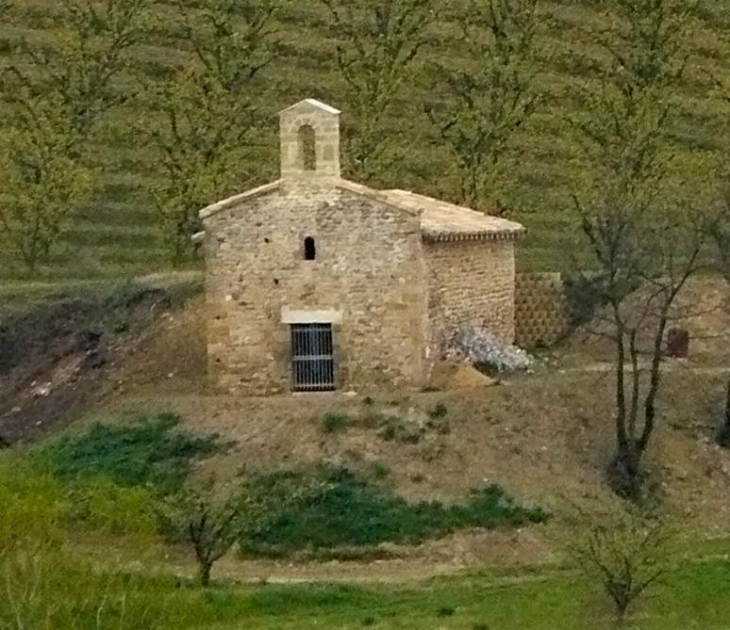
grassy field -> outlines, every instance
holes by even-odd
[[[554,269],[564,264],[561,256],[570,237],[564,210],[571,184],[576,148],[565,121],[575,109],[574,86],[595,80],[597,52],[585,30],[598,22],[593,0],[564,0],[545,4],[552,14],[541,36],[545,48],[538,78],[547,102],[520,139],[523,156],[514,177],[511,199],[530,232],[520,252],[519,264],[524,269]],[[148,115],[144,103],[131,101],[113,114],[94,149],[94,160],[101,167],[100,188],[93,202],[84,209],[45,273],[48,279],[128,275],[160,270],[167,266],[154,213],[149,206],[148,191],[155,178],[151,154],[131,131],[132,122]],[[268,149],[257,151],[242,168],[258,183],[276,176],[276,111],[301,98],[313,95],[344,109],[344,121],[348,120],[342,86],[335,71],[334,52],[337,41],[324,9],[314,0],[291,3],[282,21],[276,59],[255,87],[268,121],[261,135]],[[435,58],[458,65],[461,53],[447,12],[444,23],[433,26],[411,82],[399,96],[386,124],[393,141],[383,160],[382,176],[373,185],[408,188],[445,197],[454,196],[455,182],[451,158],[446,148],[440,146],[421,110],[426,98],[449,98],[433,90],[418,70]],[[704,0],[693,10],[687,47],[690,54],[685,75],[672,96],[679,119],[675,145],[685,154],[721,149],[724,134],[724,104],[712,95],[713,77],[730,76],[723,41],[730,24],[730,7],[722,0]],[[117,89],[126,90],[142,75],[159,79],[190,57],[189,44],[181,39],[180,17],[173,1],[157,1],[145,44],[137,47],[131,70],[121,78]],[[16,0],[7,21],[0,25],[0,56],[8,57],[19,37],[39,42],[56,35],[53,18],[56,5],[42,0]],[[0,255],[0,279],[12,278],[18,270]]]
[[[497,572],[437,578],[421,582],[367,585],[352,583],[261,584],[244,586],[222,583],[204,590],[169,575],[130,576],[125,579],[129,621],[121,623],[113,613],[117,592],[108,592],[108,627],[189,630],[230,630],[246,628],[261,630],[351,630],[368,627],[390,630],[420,630],[426,628],[444,630],[600,630],[616,627],[615,620],[603,594],[575,573],[558,569],[543,571]],[[624,628],[628,630],[725,630],[730,612],[730,567],[725,559],[686,563],[670,575],[636,606]],[[141,625],[134,625],[134,604],[145,611]],[[79,602],[75,628],[84,627],[82,611],[86,602]]]
[[[241,601],[237,618],[197,627],[223,630],[249,626],[262,629],[305,630],[312,628],[347,629],[370,627],[392,630],[414,630],[428,628],[455,630],[593,630],[614,627],[612,618],[599,595],[574,575],[563,573],[540,573],[532,575],[515,575],[501,578],[489,577],[448,578],[435,580],[431,583],[370,588],[347,585],[268,586],[238,591],[220,591],[221,605],[228,599],[228,605],[235,609],[235,600]],[[730,569],[725,561],[685,566],[663,586],[658,588],[649,601],[637,610],[633,620],[625,627],[640,630],[686,630],[693,628],[716,630],[727,628],[727,619],[730,612],[730,592],[727,587]]]

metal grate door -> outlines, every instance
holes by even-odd
[[[333,337],[331,324],[296,324],[291,326],[292,365],[293,385],[294,391],[330,391],[335,389],[334,361],[333,352]]]

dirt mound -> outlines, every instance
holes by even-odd
[[[484,387],[489,387],[497,384],[497,381],[484,374],[468,363],[453,361],[444,361],[437,364],[434,368],[432,379],[432,383],[435,388],[441,390],[447,390],[470,389]]]
[[[120,364],[143,342],[152,326],[167,314],[176,311],[181,287],[156,287],[145,284],[125,285],[118,288],[84,295],[52,297],[15,309],[0,320],[0,437],[5,445],[35,437],[64,424],[101,399],[114,386],[115,376]]]

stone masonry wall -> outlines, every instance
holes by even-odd
[[[429,278],[429,311],[431,323],[431,350],[439,354],[452,336],[464,325],[479,325],[491,331],[500,338],[510,343],[514,340],[514,243],[510,240],[489,241],[462,241],[430,242],[424,244]]]
[[[516,342],[519,346],[530,349],[540,345],[548,346],[557,342],[568,332],[570,323],[569,308],[560,273],[531,273],[529,274],[518,274],[516,278],[515,314]]]
[[[282,309],[341,311],[341,323],[333,325],[338,388],[354,388],[425,383],[427,378],[426,341],[428,337],[427,294],[418,216],[332,186],[334,181],[318,178],[295,180],[284,180],[277,190],[246,200],[238,207],[224,210],[205,219],[206,241],[209,364],[211,376],[222,388],[259,396],[290,389],[290,328],[282,322]],[[304,238],[315,238],[316,261],[304,261]]]

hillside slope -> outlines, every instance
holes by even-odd
[[[524,155],[515,174],[513,195],[518,217],[531,230],[519,254],[521,268],[556,268],[570,236],[564,212],[577,147],[564,120],[575,110],[575,83],[594,81],[597,52],[585,30],[599,20],[590,0],[563,0],[546,4],[552,15],[542,35],[545,53],[540,65],[539,81],[547,103],[519,139]],[[94,150],[94,161],[102,167],[101,187],[96,198],[81,214],[49,268],[48,277],[93,276],[146,273],[168,266],[147,194],[156,172],[149,152],[131,130],[133,122],[149,115],[143,103],[132,101],[114,113]],[[326,12],[316,0],[305,0],[290,4],[281,25],[276,59],[254,87],[267,115],[267,127],[261,130],[263,147],[240,170],[251,173],[255,183],[273,178],[277,172],[276,111],[300,98],[315,96],[344,109],[344,124],[349,123],[342,87],[335,70],[334,51],[337,43]],[[402,91],[387,123],[393,143],[383,159],[383,176],[374,185],[412,189],[448,198],[455,194],[454,164],[446,148],[440,145],[421,110],[426,99],[449,97],[434,91],[418,71],[435,59],[458,65],[462,56],[454,26],[447,19],[431,29],[429,43],[418,60],[411,84]],[[723,103],[712,94],[714,77],[730,77],[730,68],[723,42],[730,23],[730,5],[720,0],[705,0],[693,11],[687,70],[672,98],[681,122],[675,143],[682,153],[711,151],[722,147],[725,130]],[[157,1],[146,43],[136,49],[133,66],[117,87],[127,92],[141,75],[158,80],[190,57],[189,44],[181,38],[181,21],[175,1]],[[0,25],[0,55],[8,59],[19,37],[39,42],[57,36],[53,17],[58,5],[42,0],[15,0],[7,22]],[[0,279],[14,276],[17,270],[0,253]],[[241,182],[244,189],[253,182]]]
[[[574,338],[552,352],[534,373],[510,377],[493,386],[477,380],[437,391],[402,390],[246,398],[210,393],[206,375],[204,304],[198,279],[184,277],[168,279],[45,300],[0,314],[0,435],[9,442],[36,440],[100,420],[115,423],[163,412],[180,414],[184,428],[203,435],[218,433],[231,448],[200,462],[195,472],[233,483],[241,470],[272,470],[322,462],[352,469],[410,499],[464,500],[470,489],[496,482],[521,503],[542,505],[558,515],[573,502],[614,502],[603,473],[614,446],[611,405],[613,384],[609,365],[601,363],[604,350]],[[650,484],[661,505],[687,536],[720,537],[727,535],[730,453],[714,444],[715,431],[721,419],[727,378],[724,319],[712,306],[730,300],[726,286],[704,280],[690,289],[708,295],[707,306],[689,326],[694,335],[709,335],[692,346],[690,360],[667,361],[655,439],[649,452]],[[402,571],[433,571],[435,565],[453,568],[480,562],[510,563],[550,558],[551,532],[530,528],[520,532],[465,531],[415,548],[397,549],[397,555],[416,564],[403,564]],[[328,413],[346,417],[346,421],[328,422]],[[375,574],[390,565],[374,563]],[[254,573],[269,566],[253,564]],[[383,416],[393,431],[384,431]]]

